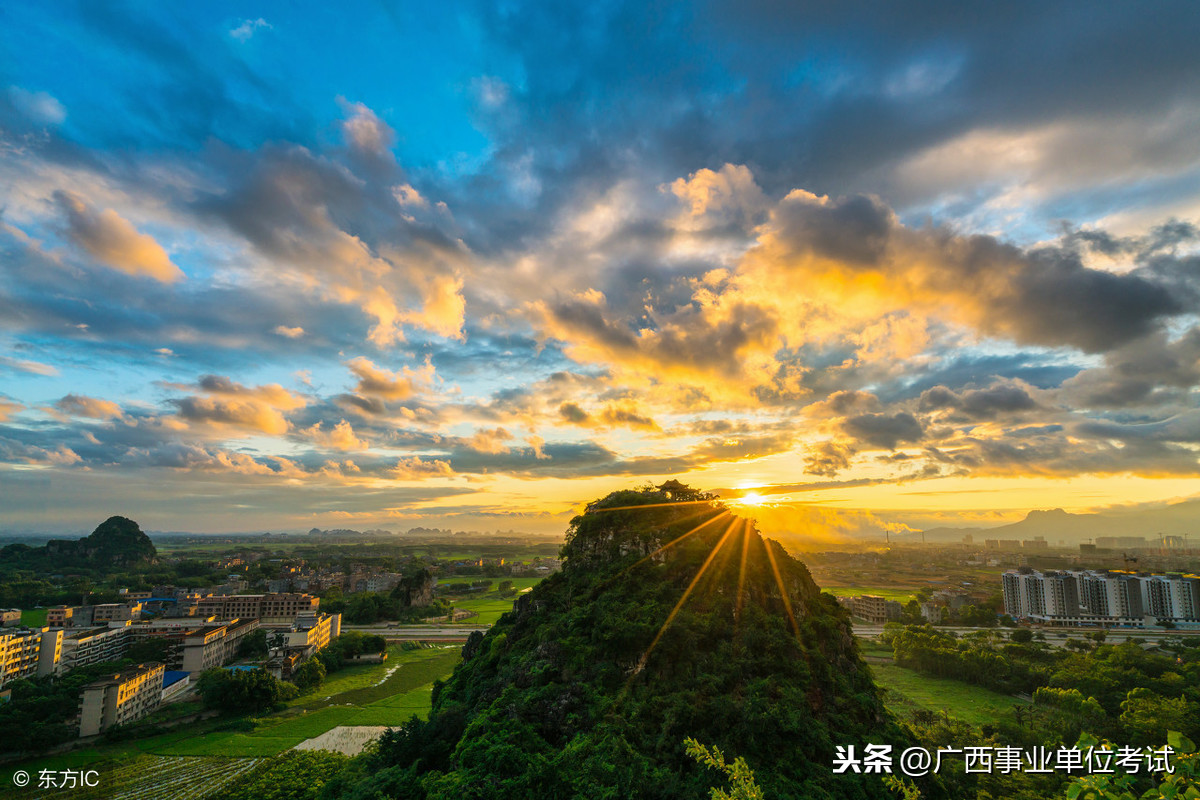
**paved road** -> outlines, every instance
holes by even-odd
[[[391,627],[376,625],[342,625],[342,631],[359,631],[364,633],[381,635],[389,639],[407,640],[436,639],[465,639],[473,632],[478,631],[485,632],[489,626],[450,625],[446,626],[434,625],[414,625]]]
[[[1157,643],[1163,638],[1169,636],[1200,636],[1200,631],[1194,630],[1153,631],[1116,629],[1105,629],[1105,643],[1119,643],[1127,641],[1133,641],[1141,643]],[[1034,628],[1035,633],[1039,631],[1045,635],[1047,643],[1056,646],[1061,646],[1070,638],[1081,639],[1087,634],[1096,632],[1099,628]],[[937,630],[954,632],[960,635],[973,633],[982,630],[1010,632],[1021,628],[983,628],[936,626]],[[853,629],[854,635],[863,638],[876,638],[883,632],[883,626],[873,625],[855,625]]]

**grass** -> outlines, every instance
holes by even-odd
[[[393,646],[386,664],[347,668],[355,670],[353,675],[334,674],[315,696],[298,698],[285,712],[256,720],[253,731],[216,731],[204,736],[177,741],[151,750],[158,755],[187,756],[219,755],[233,757],[252,757],[273,755],[339,726],[348,725],[400,725],[413,715],[426,716],[431,704],[432,682],[449,674],[461,658],[458,648],[403,651]]]
[[[42,627],[46,625],[48,609],[23,609],[21,613],[21,624],[30,627]]]
[[[470,624],[491,625],[498,621],[503,614],[512,610],[514,601],[525,589],[530,589],[545,578],[538,577],[534,578],[520,578],[510,579],[519,594],[501,599],[497,590],[475,595],[455,595],[447,597],[455,610],[475,611],[477,615],[462,621]],[[494,581],[492,586],[498,586],[500,581]]]
[[[891,691],[886,702],[894,711],[905,712],[919,709],[940,712],[944,709],[952,716],[973,725],[993,722],[1000,717],[1011,716],[1013,705],[1027,705],[1026,701],[956,680],[926,676],[909,669],[893,665],[873,664],[870,668],[877,684]]]
[[[823,586],[821,590],[840,597],[849,596],[870,595],[881,596],[888,600],[893,600],[905,603],[909,600],[915,598],[917,589],[897,588],[888,588],[876,586]]]
[[[406,651],[394,644],[384,664],[352,666],[332,674],[317,693],[292,701],[284,711],[250,721],[254,729],[232,728],[230,718],[208,719],[149,737],[96,746],[10,766],[35,774],[42,768],[58,770],[127,759],[143,755],[253,757],[272,756],[340,725],[401,725],[414,714],[424,717],[431,707],[432,681],[448,676],[460,660],[460,648],[434,648]]]

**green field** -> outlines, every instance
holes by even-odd
[[[341,725],[400,725],[413,715],[423,716],[429,711],[433,681],[447,676],[461,658],[459,648],[431,649],[402,652],[394,646],[386,664],[352,668],[357,674],[345,677],[339,672],[315,694],[293,701],[288,709],[278,714],[256,720],[254,730],[221,732],[177,741],[150,751],[160,755],[193,756],[216,755],[235,757],[272,755]]]
[[[992,722],[1001,717],[1011,716],[1014,705],[1029,705],[1026,701],[956,680],[926,676],[912,670],[894,665],[872,664],[870,668],[877,685],[890,691],[886,698],[887,705],[893,710],[902,714],[918,709],[939,712],[945,710],[952,716],[974,725]]]
[[[424,717],[430,709],[433,680],[448,677],[461,658],[458,646],[404,651],[396,644],[389,649],[389,659],[382,664],[354,666],[334,673],[316,693],[293,700],[283,711],[256,719],[213,718],[186,725],[166,733],[113,744],[105,744],[12,766],[35,774],[40,769],[76,768],[102,761],[120,761],[140,755],[253,757],[272,756],[340,725],[400,725],[415,714]]]
[[[822,591],[828,592],[836,596],[842,597],[849,596],[870,595],[881,596],[888,600],[893,600],[905,603],[915,598],[916,589],[898,588],[887,588],[875,586],[821,586]]]
[[[446,596],[455,610],[475,611],[476,615],[462,621],[473,624],[486,625],[495,624],[504,613],[512,610],[516,597],[501,598],[496,590],[477,595],[456,595]],[[543,578],[516,578],[511,581],[519,594],[539,583]],[[497,580],[493,585],[499,585]]]
[[[41,627],[45,626],[48,613],[48,609],[28,609],[22,610],[21,617],[21,624],[30,627]]]

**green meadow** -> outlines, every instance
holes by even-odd
[[[892,710],[902,714],[916,710],[940,712],[944,710],[951,716],[974,725],[992,722],[1003,716],[1011,716],[1014,705],[1029,705],[1026,701],[956,680],[923,675],[907,668],[886,664],[872,664],[870,668],[876,683],[889,691],[884,701]]]

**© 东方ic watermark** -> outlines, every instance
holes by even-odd
[[[94,769],[63,769],[59,770],[43,769],[37,772],[35,777],[25,770],[18,770],[12,774],[12,784],[19,788],[33,786],[39,789],[75,789],[94,788],[99,786],[101,777],[99,771]]]

